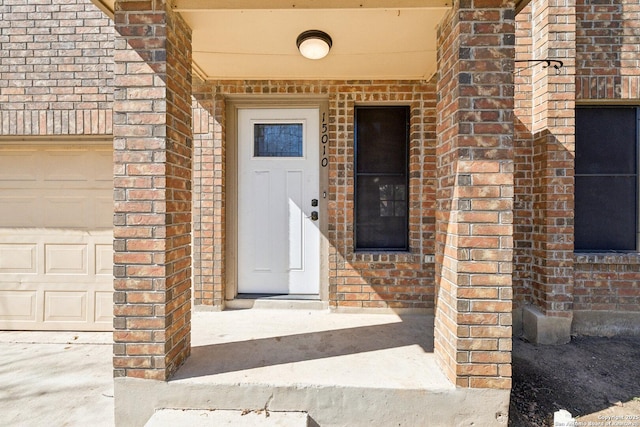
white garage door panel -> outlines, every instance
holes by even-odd
[[[99,229],[112,227],[112,180],[113,172],[111,147],[102,146],[64,146],[19,147],[15,146],[0,147],[0,227],[57,227],[79,229]]]
[[[53,190],[41,189],[33,190],[23,189],[19,190],[13,189],[7,190],[3,188],[0,181],[0,227],[52,227],[77,228],[103,228],[105,223],[109,225],[112,221],[113,215],[112,189],[101,189],[85,190],[60,188]],[[31,196],[25,196],[29,193],[41,193]],[[23,214],[18,216],[18,212]],[[77,226],[82,223],[82,227]]]
[[[44,162],[47,166],[44,170],[44,181],[87,181],[91,179],[87,166],[86,160],[88,156],[87,150],[80,150],[71,148],[67,149],[62,148],[58,149],[45,149],[43,158]]]
[[[33,274],[37,273],[36,268],[36,253],[37,248],[35,244],[0,244],[0,274],[17,273],[33,273]]]
[[[81,221],[86,224],[87,206],[88,201],[82,197],[59,196],[49,196],[44,198],[43,211],[45,220],[43,225],[46,227],[65,227],[72,228]]]
[[[0,227],[3,227],[10,223],[14,227],[28,227],[37,222],[42,211],[38,207],[39,203],[36,197],[23,197],[6,194],[10,192],[5,190],[0,190]],[[16,211],[22,212],[22,215],[18,217]]]
[[[87,322],[87,296],[86,292],[56,292],[48,291],[44,293],[45,295],[45,311],[44,322]]]
[[[94,300],[95,314],[94,318],[95,322],[107,325],[110,330],[113,322],[113,292],[95,292]]]
[[[93,180],[98,181],[106,182],[110,188],[113,182],[113,151],[111,147],[96,147],[93,153],[94,159],[94,163],[102,165],[108,164],[110,168],[101,167],[93,170]]]
[[[68,244],[45,244],[45,274],[52,274],[75,275],[84,275],[88,274],[88,270],[87,249],[86,245]]]
[[[10,180],[19,181],[36,181],[39,169],[39,159],[36,155],[36,149],[8,150],[0,150],[0,181]],[[24,169],[24,165],[33,165],[34,167]]]
[[[64,230],[0,229],[0,329],[79,330],[112,330],[112,230],[100,231]]]
[[[0,291],[0,325],[4,322],[14,322],[18,321],[32,323],[36,323],[36,314],[37,310],[36,305],[36,291],[4,291]]]
[[[111,279],[113,272],[113,245],[111,244],[108,245],[104,244],[96,244],[95,249],[96,256],[95,261],[95,275],[107,275]]]
[[[39,146],[0,146],[0,329],[49,330],[112,330],[113,261],[112,212],[112,151],[110,145],[47,144]]]
[[[93,205],[90,205],[89,209],[92,209],[91,212],[96,224],[104,224],[106,223],[113,224],[113,196],[111,188],[108,195],[103,197],[95,197]],[[112,185],[112,181],[110,181],[110,185]]]

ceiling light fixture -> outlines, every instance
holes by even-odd
[[[302,56],[306,58],[315,60],[324,58],[329,52],[332,46],[332,38],[326,33],[319,30],[308,30],[299,35],[296,41],[297,46]]]

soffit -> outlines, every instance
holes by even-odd
[[[398,0],[394,1],[372,0],[355,1],[351,0],[174,0],[171,7],[181,14],[193,31],[192,42],[194,69],[204,79],[254,79],[258,80],[281,79],[428,79],[436,72],[436,27],[449,8],[447,0]],[[333,38],[333,46],[327,58],[313,61],[302,57],[296,47],[296,38],[302,31],[316,28],[326,32]],[[113,4],[108,0],[101,7],[113,10]]]

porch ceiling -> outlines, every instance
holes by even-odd
[[[194,70],[206,79],[428,79],[436,72],[436,26],[449,8],[450,0],[288,0],[174,0],[170,6],[182,15],[193,31],[193,52]],[[316,29],[326,31],[333,39],[333,46],[327,58],[315,61],[303,58],[296,48],[296,38],[302,31]],[[104,0],[100,7],[113,11],[114,0]]]

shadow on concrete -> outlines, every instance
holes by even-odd
[[[276,330],[270,330],[272,336],[253,339],[244,339],[240,337],[237,341],[216,343],[192,347],[191,357],[171,380],[177,380],[225,373],[313,360],[317,360],[417,345],[426,353],[433,353],[433,320],[432,316],[409,315],[396,322],[336,329],[331,329],[294,334],[289,334]],[[356,314],[348,314],[347,316],[359,316]]]

